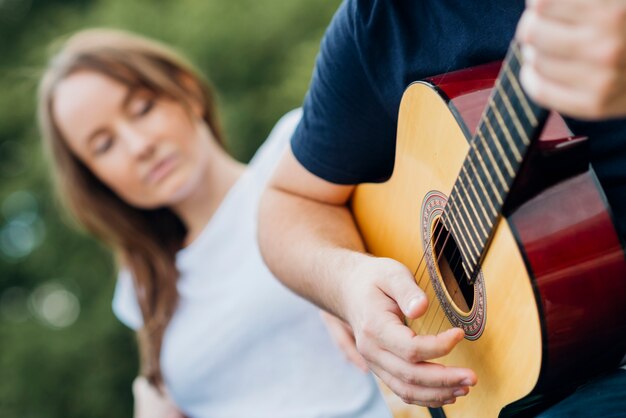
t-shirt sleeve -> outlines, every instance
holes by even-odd
[[[121,270],[118,276],[117,282],[112,303],[113,312],[118,319],[124,324],[133,330],[137,330],[143,326],[143,320],[140,308],[138,303],[131,273],[126,270]]]
[[[310,86],[304,101],[302,119],[291,140],[292,151],[299,162],[312,173],[328,181],[339,184],[351,184],[384,181],[391,175],[395,150],[395,120],[387,113],[378,96],[376,87],[371,81],[363,61],[358,40],[363,30],[355,0],[342,3],[323,38]]]

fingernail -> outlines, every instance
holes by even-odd
[[[473,384],[470,378],[467,378],[465,379],[461,382],[462,387],[463,386],[469,386],[473,385]]]
[[[465,391],[460,389],[453,392],[454,397],[455,396],[456,397],[463,396],[465,395]]]
[[[423,298],[423,296],[421,295],[419,295],[412,298],[407,305],[407,312],[410,312],[414,310],[418,305]]]
[[[449,334],[453,334],[455,335],[460,333],[456,330],[459,330],[459,328],[453,328],[446,331]],[[464,336],[464,332],[460,335]],[[462,329],[461,331],[463,331]]]
[[[447,405],[455,403],[456,399],[450,399],[443,402]]]

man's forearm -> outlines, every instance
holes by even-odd
[[[265,192],[261,202],[259,224],[259,238],[262,255],[270,270],[289,288],[323,308],[345,319],[343,297],[343,285],[359,260],[365,257],[363,244],[348,208],[344,206],[321,203],[270,187]]]

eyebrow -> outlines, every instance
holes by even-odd
[[[133,97],[137,92],[138,88],[131,87],[129,86],[121,104],[121,109],[126,110],[129,104]],[[93,139],[106,130],[101,127],[89,134],[86,138],[85,142],[88,146],[93,140]]]

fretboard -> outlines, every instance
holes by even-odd
[[[506,199],[531,143],[538,138],[548,115],[547,111],[534,103],[524,92],[519,81],[519,76],[522,59],[519,46],[515,40],[510,47],[483,115],[470,144],[470,149],[451,192],[443,217],[444,225],[454,236],[461,254],[463,267],[470,281],[474,281]]]

